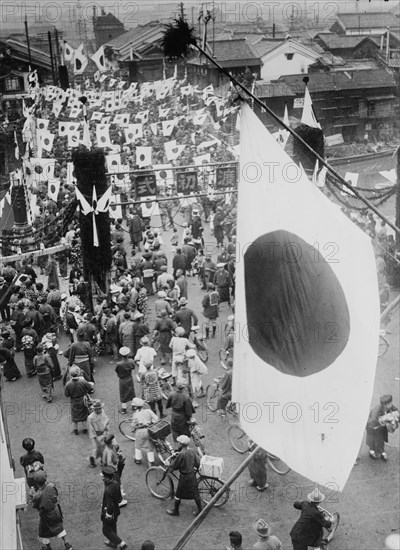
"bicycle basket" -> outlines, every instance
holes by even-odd
[[[167,420],[163,419],[148,427],[148,432],[151,439],[155,440],[164,439],[171,433],[171,429],[170,424]]]
[[[201,474],[205,476],[217,478],[221,478],[223,472],[224,462],[223,458],[219,457],[215,457],[207,455],[201,457],[200,467],[199,470]]]

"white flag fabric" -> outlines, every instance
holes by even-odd
[[[172,164],[161,164],[157,165],[152,165],[155,172],[157,186],[161,188],[169,188],[173,185],[174,181],[172,168]]]
[[[164,143],[165,153],[166,151],[166,156],[168,161],[176,160],[180,155],[186,146],[187,145],[178,145],[176,144],[176,140],[172,140]]]
[[[302,114],[301,121],[302,123],[311,127],[321,129],[320,125],[316,118],[314,111],[310,94],[307,86],[305,86],[304,104]]]
[[[36,121],[36,127],[38,131],[47,130],[48,128],[49,123],[49,119],[45,119],[37,118]]]
[[[115,125],[116,124],[122,126],[128,126],[129,124],[130,117],[130,113],[119,113],[121,114],[116,114],[113,121]]]
[[[110,173],[114,173],[120,171],[121,165],[121,158],[120,154],[108,154],[107,156],[106,154],[106,159],[107,171]]]
[[[162,118],[166,117],[171,109],[169,108],[165,108],[159,107],[159,117]]]
[[[240,324],[240,333],[235,343],[232,400],[240,404],[240,422],[247,435],[259,445],[282,459],[293,469],[316,483],[342,490],[353,467],[362,439],[371,401],[378,348],[380,310],[375,260],[370,238],[357,227],[317,188],[308,179],[274,139],[248,105],[243,104],[241,115],[240,179],[238,193],[238,213],[237,240],[243,247],[236,269],[236,319]]]
[[[74,54],[73,63],[74,73],[77,74],[82,74],[85,70],[88,64],[88,59],[83,53],[83,48],[84,44],[82,43],[75,52]]]
[[[91,57],[92,61],[93,60],[97,67],[99,72],[103,72],[107,70],[105,57],[104,52],[104,46],[102,45]]]
[[[148,121],[149,114],[149,110],[145,110],[145,111],[138,112],[135,117],[135,119],[142,123],[147,123]]]
[[[143,126],[140,122],[136,124],[130,124],[124,129],[126,141],[127,144],[134,143],[136,139],[139,139],[143,137]]]
[[[30,169],[32,173],[35,183],[39,183],[53,179],[54,179],[55,159],[30,158]]]
[[[290,127],[290,122],[288,112],[287,105],[285,102],[284,114],[283,121],[286,125],[286,126]]]
[[[384,178],[389,180],[390,183],[396,183],[396,169],[393,168],[393,169],[386,171],[387,170],[378,172],[384,177]]]
[[[80,123],[67,122],[59,122],[58,129],[58,133],[60,137],[66,136],[71,133],[77,133],[79,129],[80,125]]]
[[[50,152],[52,151],[55,135],[48,131],[40,131],[42,132],[38,132],[38,146],[47,151]]]
[[[75,49],[71,46],[65,41],[64,42],[64,46],[63,50],[65,62],[66,61],[72,62],[74,58],[75,53]]]
[[[73,162],[67,162],[67,169],[66,182],[71,185],[76,185],[77,182],[75,176],[74,170],[74,166]]]
[[[152,149],[152,147],[136,147],[136,163],[140,169],[148,166],[151,165]]]
[[[121,203],[121,198],[119,194],[113,194],[115,195],[111,195],[111,197],[109,207],[109,216],[115,219],[121,219],[123,218],[122,213],[122,209],[121,204],[115,204],[117,203]]]
[[[57,202],[58,195],[60,187],[60,180],[58,179],[49,179],[48,184],[48,197],[54,201],[55,202]]]
[[[96,133],[97,143],[98,147],[111,147],[112,145],[111,140],[110,142],[109,129],[110,125],[108,124],[97,124],[96,127]]]
[[[102,121],[103,113],[100,111],[93,111],[91,116],[90,121],[98,122]]]
[[[164,137],[168,137],[171,135],[176,124],[176,119],[174,119],[170,120],[162,121],[162,132]]]
[[[63,107],[63,103],[54,101],[52,107],[52,112],[57,120],[61,112]]]

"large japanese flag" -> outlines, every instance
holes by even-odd
[[[374,255],[370,239],[313,185],[266,129],[248,105],[244,103],[241,114],[240,179],[238,194],[238,217],[237,242],[241,249],[236,272],[236,318],[237,324],[233,378],[233,400],[240,404],[241,424],[249,437],[262,447],[281,458],[293,469],[315,482],[342,490],[353,466],[362,438],[371,401],[378,347],[379,323],[379,298]]]

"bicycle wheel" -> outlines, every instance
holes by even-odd
[[[281,475],[285,475],[289,473],[291,469],[278,457],[270,453],[268,453],[267,461],[270,466],[277,474]]]
[[[170,476],[163,468],[156,466],[151,466],[146,473],[146,483],[147,487],[152,495],[158,499],[165,500],[169,498],[174,492],[174,487],[173,482]]]
[[[198,346],[197,350],[197,354],[201,361],[206,362],[208,361],[208,351],[205,349],[200,349]]]
[[[387,339],[382,335],[379,336],[379,340],[378,357],[379,357],[383,356],[388,350],[390,346],[390,345]]]
[[[210,501],[221,488],[225,484],[220,479],[211,477],[204,476],[200,476],[198,483],[198,488],[201,500],[207,505]],[[221,507],[226,503],[229,498],[229,487],[226,492],[222,495],[214,505],[216,507]]]
[[[326,530],[328,535],[323,538],[329,543],[332,540],[337,529],[339,525],[340,519],[340,513],[336,512],[332,514],[332,515],[334,519],[331,528]]]
[[[228,437],[231,445],[234,450],[239,453],[242,454],[246,453],[249,449],[248,439],[246,434],[238,424],[234,424],[229,427],[228,433]]]
[[[135,441],[135,438],[134,433],[132,430],[131,422],[132,422],[130,418],[129,419],[125,419],[119,423],[119,430],[122,435],[129,440],[134,441]]]
[[[218,407],[218,402],[220,394],[219,389],[213,384],[206,387],[206,401],[208,409],[213,412],[216,412]]]

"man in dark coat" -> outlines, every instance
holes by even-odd
[[[185,435],[190,436],[189,422],[195,411],[191,400],[188,394],[184,391],[185,385],[183,382],[178,381],[176,385],[176,390],[170,394],[167,401],[166,408],[172,408],[171,417],[171,430],[173,438],[176,442],[179,435]]]
[[[119,504],[122,500],[121,492],[119,483],[114,479],[115,469],[110,466],[105,466],[102,471],[102,475],[104,483],[104,491],[103,496],[101,518],[103,525],[102,531],[105,537],[110,541],[105,544],[112,548],[127,549],[127,544],[117,535],[117,523],[120,512]]]
[[[188,338],[190,334],[192,326],[198,325],[198,318],[192,309],[187,307],[187,299],[183,297],[179,301],[180,310],[175,314],[175,322],[185,330],[184,337]]]
[[[183,254],[181,249],[177,247],[176,253],[174,256],[172,262],[173,274],[174,278],[178,269],[182,270],[183,273],[185,273],[187,260],[185,255]]]
[[[381,458],[386,461],[388,457],[384,451],[384,446],[388,439],[388,429],[387,424],[380,419],[389,413],[398,412],[398,409],[392,404],[392,395],[385,395],[380,398],[380,404],[370,411],[366,429],[367,433],[366,443],[370,448],[370,456],[374,459]],[[398,414],[397,417],[397,422],[393,421],[393,428],[395,428],[398,423]]]
[[[290,533],[294,550],[308,550],[309,546],[316,548],[320,546],[323,536],[323,528],[329,529],[333,523],[326,517],[326,514],[319,509],[318,504],[322,502],[326,498],[316,487],[307,497],[307,501],[295,501],[293,505],[295,508],[301,510],[301,516],[293,527]]]
[[[169,467],[169,471],[179,470],[180,475],[177,489],[175,495],[173,509],[167,509],[167,514],[174,516],[178,516],[181,499],[194,500],[197,506],[197,510],[192,513],[196,516],[201,512],[202,506],[197,483],[196,473],[200,465],[200,460],[199,456],[195,450],[189,448],[190,438],[186,435],[182,435],[177,438],[177,442],[180,443],[180,449],[178,454],[173,458]]]
[[[3,276],[0,276],[0,313],[2,321],[10,321],[10,308],[8,304],[9,303],[10,295],[9,289],[10,285]]]
[[[203,314],[206,319],[206,338],[209,338],[210,334],[210,327],[212,327],[212,336],[215,337],[217,325],[216,320],[219,316],[219,304],[220,300],[219,293],[215,289],[215,285],[212,283],[207,283],[207,292],[204,296],[202,302]]]

